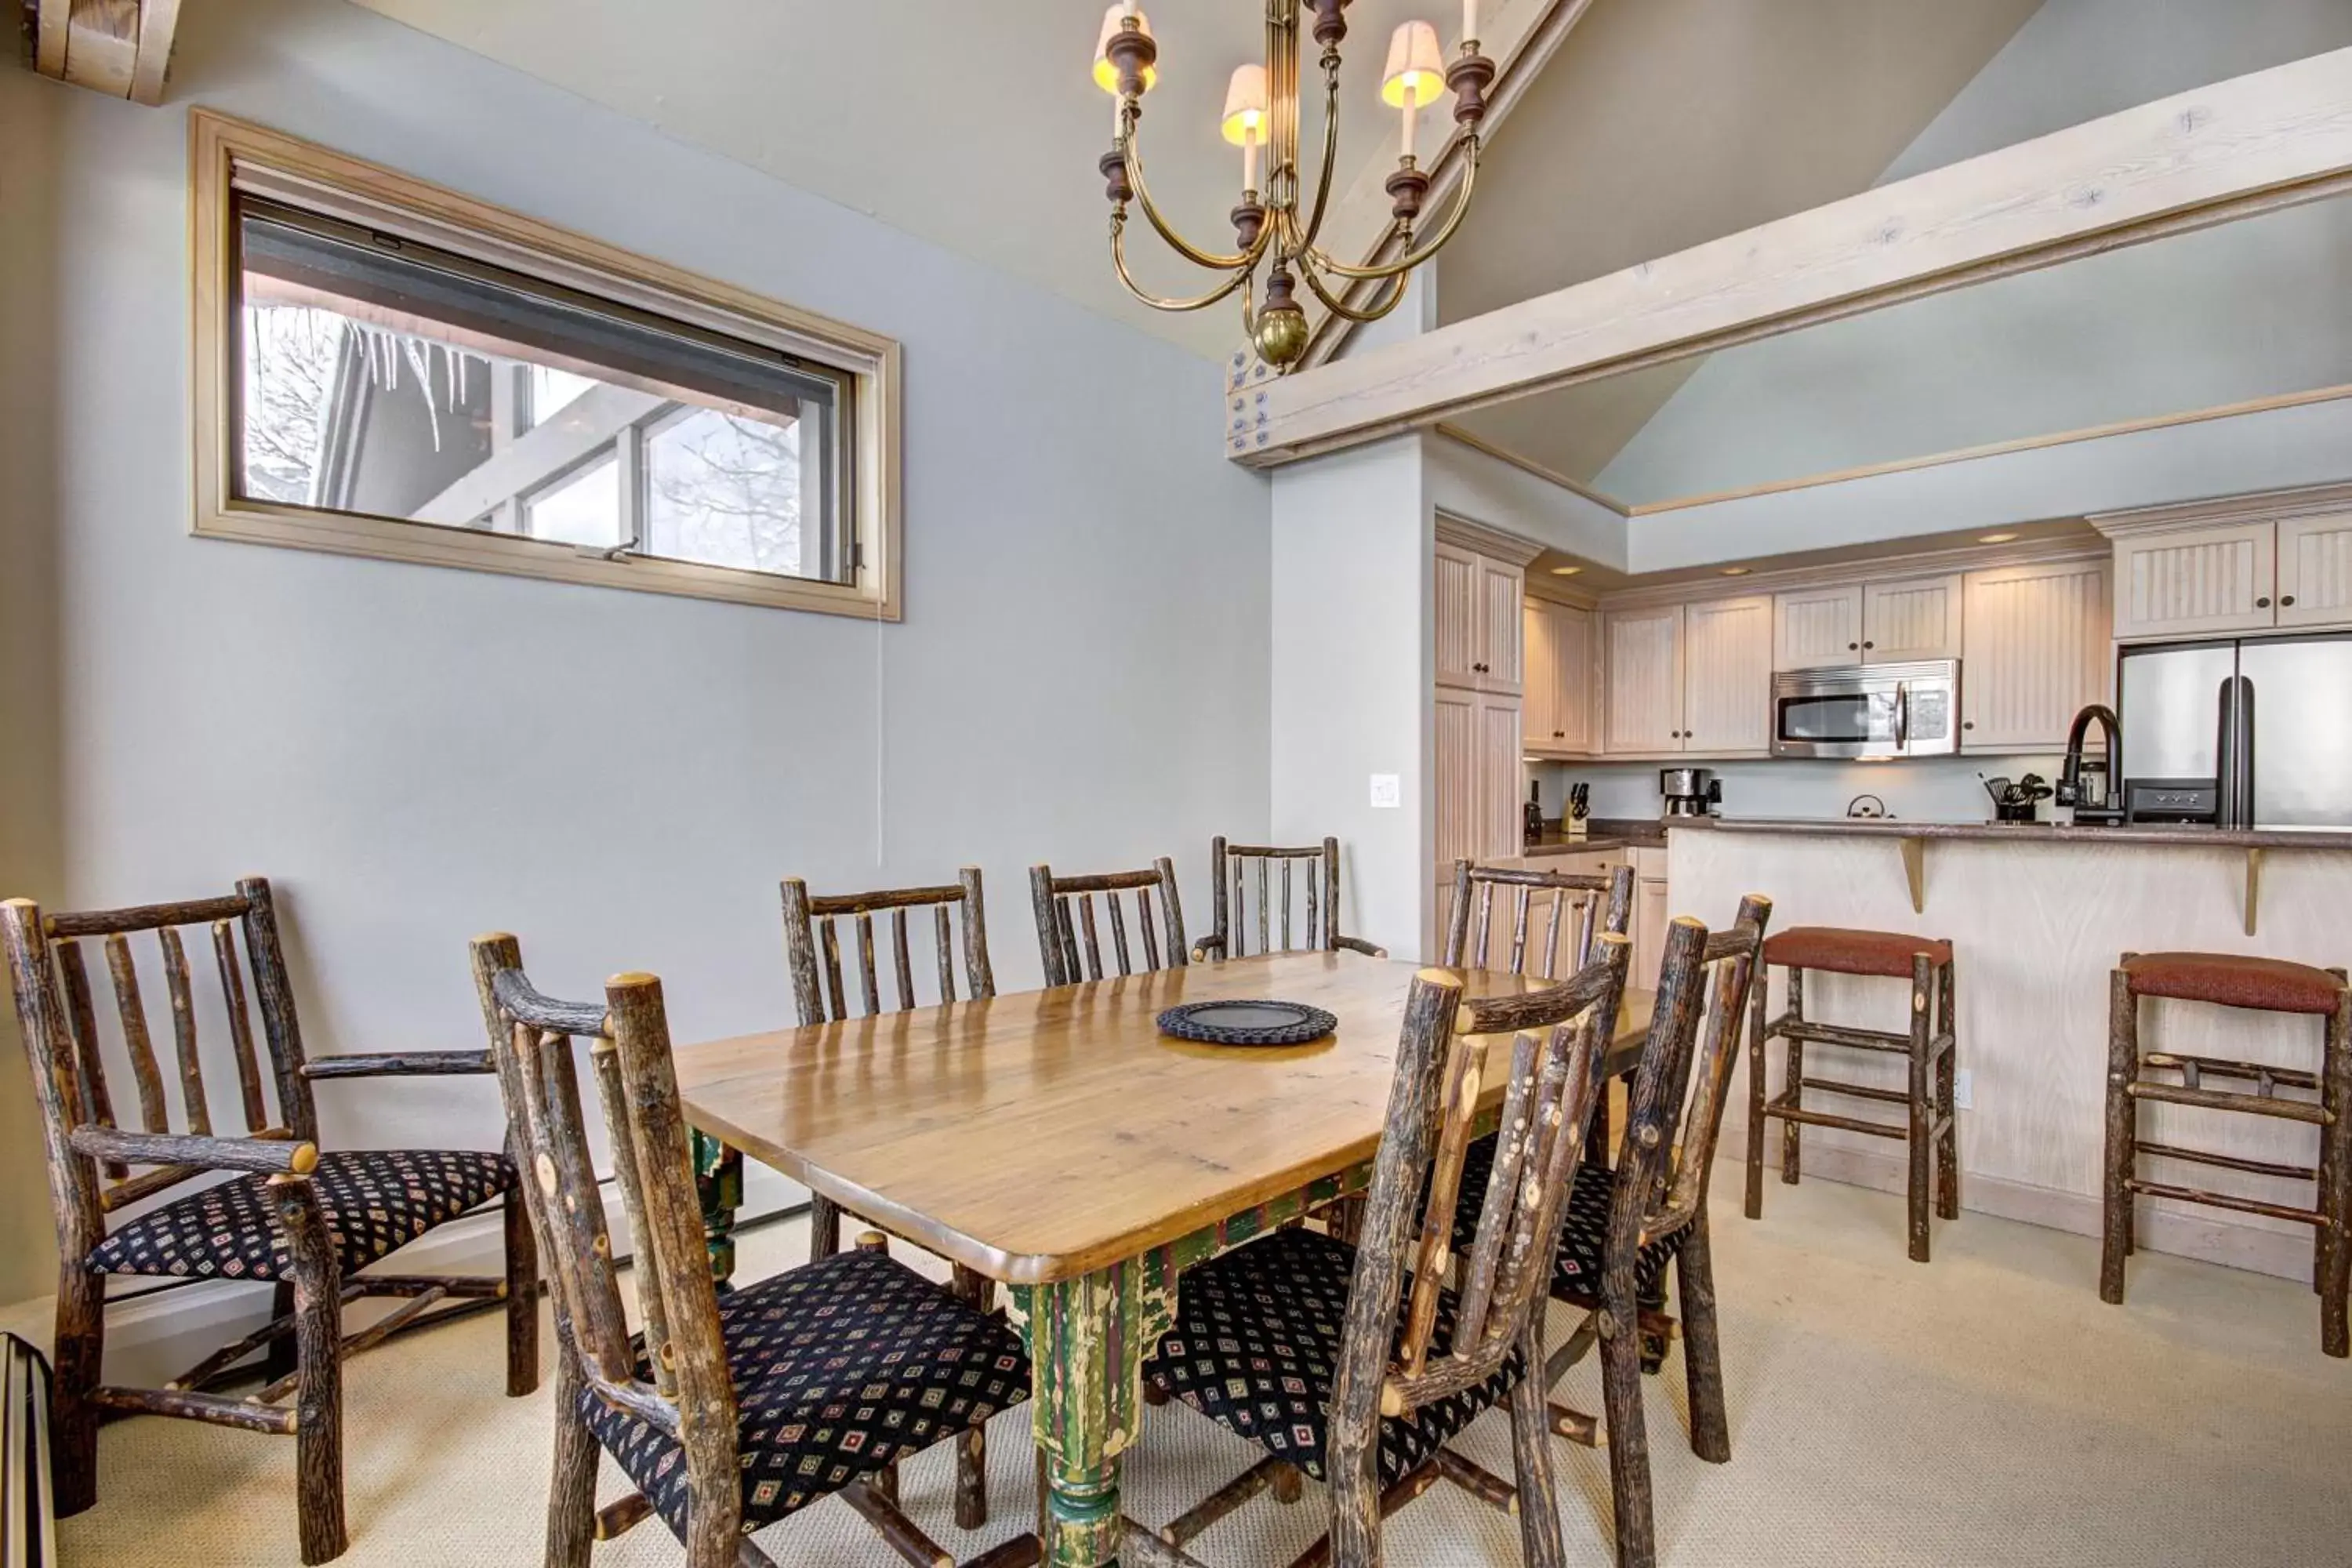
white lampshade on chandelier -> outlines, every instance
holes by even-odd
[[[1402,298],[1407,276],[1451,239],[1470,203],[1480,147],[1478,130],[1496,68],[1476,44],[1477,0],[1465,0],[1460,50],[1449,65],[1433,25],[1410,21],[1394,31],[1380,89],[1381,102],[1401,113],[1401,156],[1385,186],[1404,254],[1384,266],[1355,266],[1338,260],[1317,244],[1330,199],[1338,146],[1339,75],[1349,0],[1267,0],[1266,58],[1233,71],[1221,120],[1222,135],[1243,153],[1241,195],[1230,216],[1239,247],[1232,253],[1203,249],[1186,241],[1160,213],[1146,184],[1138,136],[1143,97],[1158,81],[1159,46],[1145,15],[1129,0],[1119,0],[1105,15],[1092,65],[1095,80],[1114,97],[1114,145],[1099,163],[1113,208],[1110,234],[1114,267],[1127,289],[1153,309],[1200,310],[1240,291],[1244,328],[1265,363],[1286,372],[1303,357],[1311,333],[1295,290],[1301,280],[1332,312],[1354,321],[1385,317]],[[1467,157],[1453,209],[1434,234],[1417,243],[1415,231],[1432,180],[1415,157],[1419,114],[1450,90]],[[1180,257],[1224,279],[1207,292],[1191,298],[1162,298],[1141,289],[1129,270],[1124,238],[1130,203]],[[1302,25],[1319,47],[1325,86],[1322,157],[1310,202],[1302,202],[1299,80]],[[1344,299],[1352,284],[1374,284],[1372,299],[1353,306]]]

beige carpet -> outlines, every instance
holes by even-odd
[[[1722,1468],[1696,1462],[1684,1438],[1680,1353],[1648,1388],[1662,1562],[1676,1568],[1830,1564],[2344,1564],[2352,1562],[2352,1368],[2317,1352],[2315,1297],[2290,1282],[2146,1254],[2135,1260],[2129,1305],[2108,1309],[2095,1298],[2096,1246],[2089,1240],[1972,1215],[1938,1229],[1934,1265],[1906,1261],[1896,1199],[1823,1182],[1771,1190],[1766,1221],[1744,1222],[1727,1172],[1716,1207],[1735,1459]],[[390,1346],[357,1361],[347,1382],[352,1568],[538,1562],[551,1427],[549,1394],[510,1403],[499,1395],[500,1327],[495,1315]],[[61,1528],[68,1562],[109,1566],[294,1563],[290,1444],[184,1423],[140,1418],[104,1433],[100,1506]],[[1139,1518],[1161,1522],[1252,1460],[1254,1451],[1181,1405],[1153,1411],[1128,1468],[1127,1506]],[[1023,1528],[1030,1511],[1024,1410],[993,1427],[993,1529],[965,1537],[950,1521],[945,1450],[915,1460],[904,1478],[909,1510],[947,1545],[965,1554]],[[1390,1561],[1401,1564],[1518,1563],[1512,1523],[1444,1485],[1391,1521]],[[1197,1542],[1204,1560],[1238,1568],[1284,1563],[1318,1531],[1323,1494],[1312,1486],[1298,1507],[1255,1501]],[[769,1531],[761,1542],[782,1564],[890,1568],[896,1562],[844,1507],[827,1502]],[[1611,1562],[1605,1456],[1560,1445],[1571,1562]],[[654,1523],[598,1552],[599,1564],[677,1564],[677,1544]],[[795,1224],[746,1238],[747,1273],[801,1255]],[[1491,1415],[1458,1441],[1465,1452],[1507,1475],[1508,1436]],[[1597,1409],[1597,1376],[1588,1363],[1563,1387],[1571,1401]],[[17,1311],[0,1323],[46,1339],[38,1315]]]

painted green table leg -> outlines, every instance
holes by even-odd
[[[1016,1311],[1024,1321],[1034,1364],[1034,1420],[1048,1485],[1043,1568],[1099,1568],[1118,1563],[1122,1522],[1118,1481],[1120,1457],[1139,1431],[1141,1360],[1150,1342],[1166,1325],[1163,1297],[1139,1258],[1067,1281],[1016,1289]]]
[[[697,1187],[704,1218],[706,1240],[713,1278],[723,1288],[730,1285],[736,1261],[732,1233],[743,1196],[743,1168],[741,1152],[715,1139],[697,1131],[690,1135]]]

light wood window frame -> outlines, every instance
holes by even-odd
[[[190,113],[194,471],[193,532],[198,536],[894,622],[902,618],[901,416],[903,353],[896,342],[259,126],[199,109]],[[635,554],[614,559],[512,535],[289,505],[235,494],[239,334],[233,315],[239,297],[233,195],[239,190],[371,226],[625,307],[803,357],[847,374],[855,385],[846,495],[855,554],[851,581],[839,584]]]

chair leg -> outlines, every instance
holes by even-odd
[[[2352,1322],[2347,1322],[2347,1296],[2352,1294],[2352,995],[2347,995],[2329,1020],[2324,1066],[2324,1100],[2334,1112],[2331,1123],[2323,1131],[2319,1209],[2323,1216],[2318,1249],[2324,1275],[2321,1288],[2323,1351],[2339,1359],[2352,1352]]]
[[[1609,1454],[1618,1568],[1655,1568],[1655,1550],[1651,1483],[1643,1403],[1636,1316],[1628,1304],[1614,1310],[1604,1305],[1601,1344],[1607,1445]]]
[[[88,1510],[97,1500],[97,1456],[100,1413],[89,1397],[100,1382],[103,1351],[105,1277],[86,1271],[76,1258],[63,1261],[56,1308],[51,1404],[53,1435],[52,1472],[57,1516],[67,1517]]]
[[[986,1440],[985,1426],[973,1425],[957,1438],[955,1447],[954,1518],[959,1528],[969,1531],[982,1528],[988,1521]],[[953,1266],[953,1292],[983,1315],[990,1311],[993,1303],[994,1282],[960,1265]]]
[[[1685,1369],[1693,1452],[1706,1462],[1723,1464],[1731,1458],[1727,1406],[1724,1393],[1707,1215],[1702,1209],[1686,1232],[1675,1263],[1684,1328]]]
[[[1748,1083],[1748,1136],[1745,1161],[1744,1215],[1751,1220],[1762,1217],[1764,1142],[1769,1126],[1764,1109],[1768,1098],[1766,1065],[1769,1033],[1769,967],[1759,963],[1751,988],[1750,1011],[1747,1054]]]
[[[312,1566],[339,1557],[348,1547],[342,1481],[340,1303],[341,1287],[337,1256],[309,1176],[279,1175],[268,1180],[276,1214],[289,1247],[293,1277],[297,1373],[296,1412],[298,1521],[302,1562]]]
[[[2118,1304],[2124,1300],[2126,1261],[2132,1248],[2133,1195],[2128,1188],[2136,1159],[2137,1104],[2127,1091],[2138,1072],[2137,1005],[2126,972],[2120,966],[2111,973],[2109,1051],[2105,1104],[2103,1238],[2100,1296],[2106,1303]]]
[[[1539,1300],[1520,1333],[1520,1347],[1528,1373],[1510,1405],[1517,1500],[1524,1560],[1528,1568],[1564,1568],[1566,1558],[1551,1454],[1549,1413],[1540,1390],[1533,1386],[1546,1365],[1542,1334],[1544,1305]]]
[[[525,1397],[535,1392],[540,1379],[540,1315],[537,1251],[534,1235],[520,1186],[505,1193],[502,1205],[505,1253],[507,1373],[506,1392],[509,1397]]]
[[[841,1226],[841,1211],[832,1200],[821,1194],[812,1193],[809,1215],[811,1236],[811,1262],[820,1261],[840,1250]]]
[[[1958,1034],[1955,1019],[1956,984],[1955,964],[1948,962],[1937,972],[1937,1039],[1949,1039],[1938,1062],[1937,1101],[1944,1124],[1936,1146],[1938,1216],[1948,1221],[1958,1219],[1960,1209],[1960,1184],[1957,1111]]]
[[[1784,1120],[1781,1179],[1785,1184],[1798,1184],[1801,1173],[1801,1124],[1792,1120]],[[1791,1105],[1801,1107],[1804,1048],[1802,1040],[1787,1039],[1785,1049],[1786,1073],[1785,1089]],[[1791,966],[1787,974],[1788,1008],[1786,1016],[1792,1021],[1802,1022],[1802,970]]]
[[[599,1462],[598,1443],[579,1413],[579,1400],[585,1384],[575,1355],[568,1345],[560,1345],[557,1359],[555,1451],[547,1516],[546,1568],[587,1568],[594,1538],[596,1520],[595,1494]]]
[[[1931,1064],[1928,1058],[1932,1037],[1930,964],[1926,955],[1914,955],[1910,1007],[1908,1067],[1907,1206],[1909,1258],[1922,1264],[1930,1260],[1930,1215],[1934,1199]]]

